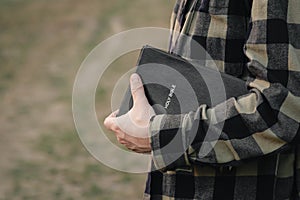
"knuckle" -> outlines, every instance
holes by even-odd
[[[114,132],[115,132],[119,131],[119,127],[115,124],[111,124],[113,125],[111,127]]]
[[[109,126],[109,123],[107,117],[104,121],[104,123],[103,123],[106,128],[110,127]]]
[[[144,120],[142,116],[140,115],[135,115],[133,118],[133,120],[134,122],[140,124],[138,123],[142,123]]]

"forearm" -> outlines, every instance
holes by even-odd
[[[297,140],[299,132],[300,110],[294,110],[300,108],[300,101],[299,97],[294,96],[285,88],[277,84],[269,84],[264,81],[254,81],[249,84],[256,87],[252,92],[245,96],[238,99],[232,98],[225,102],[227,110],[225,118],[220,118],[219,114],[223,115],[220,109],[225,108],[221,105],[211,108],[204,106],[199,107],[197,111],[182,115],[160,115],[152,119],[151,127],[153,156],[158,168],[161,168],[173,163],[173,167],[185,166],[191,163],[222,164],[228,164],[233,165],[237,164],[242,160],[263,156],[283,149]],[[208,125],[211,124],[211,130],[207,132]],[[225,125],[221,131],[222,125]]]

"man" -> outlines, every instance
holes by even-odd
[[[158,170],[150,173],[145,198],[156,199],[203,199],[208,200],[247,199],[300,199],[300,150],[299,145],[300,127],[300,3],[296,0],[178,0],[174,9],[171,26],[172,30],[191,36],[206,49],[216,64],[219,70],[248,81],[249,94],[236,98],[232,98],[223,103],[227,109],[226,116],[218,117],[221,112],[218,106],[210,108],[206,105],[201,105],[198,109],[187,114],[177,115],[155,115],[145,96],[140,78],[135,73],[131,78],[131,83],[134,106],[127,114],[121,117],[115,117],[116,113],[112,113],[104,122],[107,128],[114,131],[120,143],[124,144],[127,148],[140,153],[151,152],[155,166]],[[159,150],[172,139],[175,133],[181,134],[183,146],[188,144],[187,150],[176,160],[172,164],[164,163],[172,153],[164,154]],[[210,122],[214,122],[214,126],[218,128],[218,123],[225,122],[223,132],[216,141],[207,142],[203,140]],[[172,34],[170,52],[176,53],[180,52],[181,39]],[[199,150],[208,146],[212,148],[206,156],[201,156]],[[196,131],[196,136],[191,142],[186,143],[190,138],[192,131]],[[198,126],[198,130],[193,130],[194,125]],[[151,135],[150,140],[145,136]]]

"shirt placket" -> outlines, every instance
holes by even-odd
[[[170,45],[170,50],[172,53],[176,46],[181,34],[189,35],[188,34],[194,15],[194,10],[198,1],[199,0],[182,0],[182,1],[179,7],[179,11],[176,16],[175,19],[171,36]]]

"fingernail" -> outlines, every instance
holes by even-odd
[[[139,83],[139,76],[135,73],[134,74],[133,73],[131,77],[131,81],[134,85],[135,84]]]

